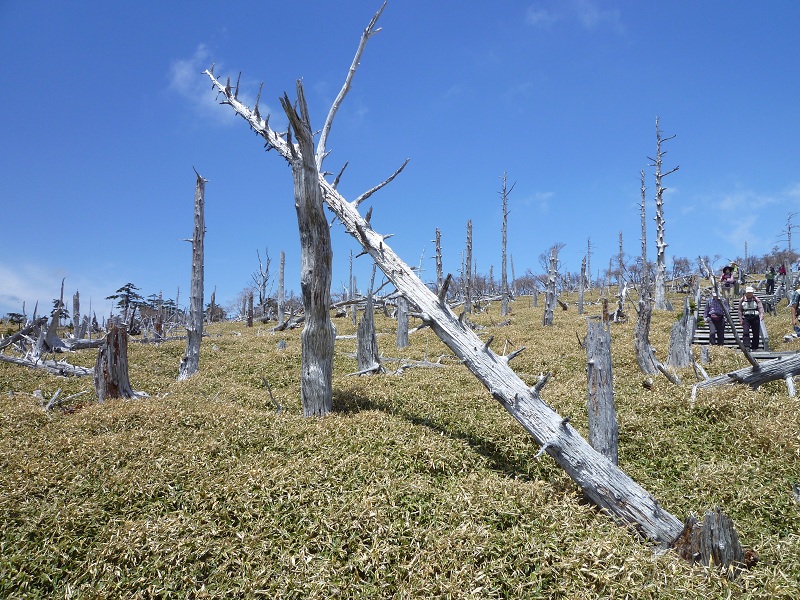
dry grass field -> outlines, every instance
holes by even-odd
[[[129,345],[130,383],[150,398],[96,403],[90,378],[65,379],[0,362],[0,597],[30,598],[797,598],[800,594],[800,504],[791,491],[800,480],[800,399],[788,397],[784,383],[771,383],[758,390],[733,386],[700,392],[691,406],[692,368],[682,370],[680,388],[658,375],[651,390],[644,389],[633,353],[633,309],[630,322],[612,326],[614,386],[620,429],[620,466],[680,519],[720,506],[733,519],[742,543],[760,554],[759,564],[732,582],[716,570],[687,564],[671,552],[659,553],[583,501],[580,491],[548,456],[535,459],[539,447],[428,329],[412,334],[410,348],[396,349],[393,320],[377,315],[378,340],[389,375],[353,378],[355,338],[336,341],[334,414],[322,419],[303,419],[299,396],[300,330],[272,334],[264,325],[248,329],[241,323],[213,324],[203,342],[199,374],[184,382],[175,381],[186,342]],[[542,328],[542,308],[521,297],[512,304],[511,325],[500,326],[499,303],[472,317],[497,352],[527,347],[511,364],[531,385],[542,371],[553,373],[542,397],[586,435],[586,356],[577,339],[586,333],[585,315],[556,310],[554,327]],[[737,351],[713,347],[706,369],[711,376],[748,365]],[[674,313],[655,313],[650,337],[660,357],[665,358]],[[767,316],[773,347],[799,349],[780,340],[790,324],[784,301],[777,317]],[[61,410],[44,411],[35,390],[48,399],[60,388],[64,396],[88,390]],[[425,359],[442,362],[440,368],[411,368],[397,376],[398,359]],[[93,365],[97,351],[81,351],[67,357],[74,364]],[[350,318],[335,320],[339,335],[355,334]],[[264,381],[284,411],[277,412]],[[585,314],[599,314],[595,304]]]

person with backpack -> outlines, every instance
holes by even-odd
[[[720,300],[717,292],[712,290],[712,295],[706,302],[704,314],[705,320],[709,328],[709,345],[724,345],[725,317],[724,319],[725,310],[721,300]]]
[[[797,289],[793,293],[790,304],[792,315],[792,326],[794,330],[794,337],[800,337],[800,327],[798,324],[798,317],[800,317],[800,284]]]
[[[755,290],[752,286],[748,286],[740,300],[739,305],[739,316],[742,327],[743,341],[745,347],[749,346],[751,350],[757,350],[759,346],[761,320],[764,318],[764,308],[759,298],[754,295]]]
[[[769,267],[769,268],[765,275],[766,285],[766,294],[771,295],[769,294],[774,294],[775,286],[775,277],[776,275],[774,267]]]

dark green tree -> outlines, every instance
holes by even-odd
[[[142,303],[145,299],[137,292],[140,288],[129,282],[120,288],[113,294],[105,298],[107,299],[116,301],[116,306],[125,312],[123,317],[126,321],[130,310]]]

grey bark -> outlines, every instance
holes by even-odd
[[[639,302],[637,320],[634,330],[634,349],[638,365],[642,373],[646,375],[652,375],[658,372],[657,364],[649,338],[649,332],[652,313],[652,306],[649,300],[640,298]]]
[[[247,300],[247,304],[246,313],[247,317],[246,326],[250,328],[253,328],[254,294],[252,290],[248,294]],[[282,323],[282,319],[277,322]]]
[[[557,255],[558,249],[555,247],[551,249],[547,284],[545,305],[542,322],[544,326],[551,326],[553,323],[554,310],[557,298],[556,293]]]
[[[310,120],[302,83],[299,79],[297,85],[297,111],[285,93],[280,101],[289,120],[290,128],[297,138],[297,148],[292,143],[288,145],[288,158],[292,171],[301,250],[301,290],[304,309],[305,321],[301,337],[302,345],[301,399],[305,416],[324,416],[332,410],[332,379],[335,327],[330,316],[330,288],[332,276],[332,251],[329,226],[323,209],[323,197],[320,187],[321,176],[315,159]]]
[[[646,212],[646,197],[645,172],[641,169],[641,203],[640,207],[641,221],[641,258],[642,264],[641,269],[640,296],[644,296],[649,297],[649,269],[647,257]]]
[[[668,357],[666,365],[674,367],[686,367],[691,365],[693,359],[691,349],[692,340],[695,328],[695,317],[691,314],[688,295],[684,300],[684,309],[681,318],[674,322],[671,329]]]
[[[444,281],[442,256],[441,239],[441,233],[438,227],[436,228],[435,239],[435,256],[436,266],[437,284],[436,288],[437,290],[441,289]]]
[[[472,309],[472,231],[472,222],[470,219],[467,224],[467,234],[465,256],[464,276],[465,292],[465,299],[464,312],[471,315]]]
[[[401,295],[397,299],[397,327],[396,344],[397,348],[406,348],[409,344],[409,308],[407,299]]]
[[[285,252],[281,251],[280,255],[277,300],[277,319],[278,323],[282,323],[284,319],[285,291],[284,283],[285,281]]]
[[[578,314],[583,314],[584,310],[584,299],[586,280],[586,265],[587,263],[585,255],[582,260],[578,293]]]
[[[501,304],[501,315],[504,316],[508,315],[509,305],[509,289],[507,273],[507,236],[508,214],[508,196],[514,188],[513,184],[509,190],[507,187],[507,177],[505,172],[502,177],[502,189],[501,193],[502,199],[502,211],[503,215],[502,228],[502,247],[501,270],[501,293],[502,297]]]
[[[588,402],[588,419],[589,441],[592,447],[614,463],[618,465],[618,429],[617,416],[614,401],[610,326],[594,319],[589,319],[587,323],[587,336],[585,342],[587,357]]]
[[[357,356],[359,373],[363,374],[370,373],[382,373],[384,370],[381,365],[374,319],[374,308],[373,287],[375,271],[375,265],[373,265],[373,274],[362,317],[357,330]]]
[[[204,279],[204,238],[205,234],[204,213],[204,191],[206,180],[196,170],[196,183],[194,201],[194,226],[192,242],[192,260],[190,302],[188,322],[186,326],[187,332],[187,348],[179,367],[178,381],[184,380],[196,373],[199,369],[200,348],[203,331],[204,312],[203,307]]]
[[[94,373],[95,391],[100,402],[113,398],[130,399],[138,396],[132,389],[129,380],[127,350],[128,342],[127,329],[125,325],[120,325],[113,319],[108,322],[108,332],[105,338],[105,342],[98,351]]]
[[[655,200],[656,212],[656,245],[657,249],[654,300],[656,310],[667,310],[666,291],[666,268],[665,253],[667,246],[664,239],[665,229],[665,224],[663,202],[663,194],[667,188],[663,187],[662,182],[664,177],[678,170],[678,166],[666,173],[661,172],[664,153],[661,146],[664,142],[674,138],[674,135],[668,138],[662,138],[658,118],[656,118],[657,149],[656,158],[652,159],[656,170],[655,174],[656,188]]]

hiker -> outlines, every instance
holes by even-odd
[[[726,265],[723,269],[722,275],[720,278],[720,282],[722,290],[722,296],[730,307],[730,299],[734,283],[732,271],[732,267]]]
[[[748,286],[739,302],[739,316],[742,327],[743,337],[743,342],[745,347],[749,346],[751,350],[757,350],[759,346],[760,330],[760,323],[764,316],[764,311],[763,306],[759,298],[754,295],[754,287]]]
[[[705,307],[705,320],[709,328],[709,345],[724,345],[724,332],[725,328],[724,307],[716,291],[712,291],[711,296],[707,301]]]
[[[792,314],[792,325],[794,332],[794,337],[800,337],[800,325],[798,325],[798,317],[800,317],[800,285],[798,285],[792,296],[790,305]]]
[[[765,275],[766,283],[766,294],[774,294],[775,284],[775,277],[776,275],[774,267],[769,267],[769,268]]]
[[[738,297],[740,292],[741,272],[738,263],[731,262],[733,282],[733,292],[736,297]]]

